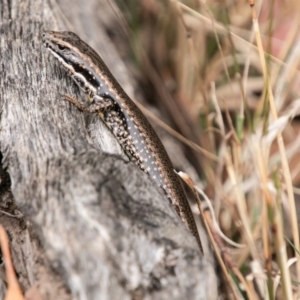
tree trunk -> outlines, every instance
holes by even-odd
[[[164,196],[150,179],[125,157],[114,137],[96,115],[86,115],[62,99],[64,94],[80,96],[78,89],[54,59],[45,50],[41,41],[42,30],[72,30],[99,52],[128,94],[133,96],[131,78],[104,29],[111,30],[116,24],[110,1],[64,1],[18,0],[14,1],[0,0],[0,69],[1,135],[2,169],[0,173],[0,220],[9,234],[14,266],[22,289],[26,294],[39,293],[43,299],[217,299],[217,281],[205,239],[202,241],[206,250],[204,258],[200,253],[196,243]]]

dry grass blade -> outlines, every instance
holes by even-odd
[[[4,300],[25,300],[16,277],[13,266],[9,248],[9,243],[7,235],[2,225],[0,225],[0,237],[1,249],[3,258],[5,265],[5,270],[7,282],[8,288],[7,286],[7,291]]]
[[[277,141],[281,155],[281,159],[283,167],[285,180],[288,188],[287,190],[288,194],[289,202],[291,209],[291,215],[293,232],[293,236],[294,242],[296,249],[299,249],[299,235],[297,218],[296,214],[295,201],[293,191],[291,176],[283,142],[282,136],[279,132],[277,135]],[[279,230],[276,231],[275,239],[276,243],[276,250],[281,250],[278,252],[282,276],[282,281],[285,293],[286,299],[293,299],[292,292],[291,282],[291,278],[287,266],[287,255],[286,251],[285,244],[282,233],[283,233],[282,227],[279,219],[277,219],[278,212],[274,209],[276,224],[280,226],[278,226]],[[256,34],[256,39],[258,46],[265,82],[267,86],[268,98],[272,115],[272,116],[276,121],[278,118],[277,111],[275,106],[272,88],[270,82],[262,42],[260,34],[258,21],[254,4],[254,0],[250,0],[249,3],[252,9],[252,14],[253,24],[254,30]],[[299,279],[300,273],[300,260],[298,260],[297,265],[297,273]]]
[[[197,200],[197,204],[204,224],[208,235],[214,250],[217,258],[222,270],[224,275],[231,290],[233,298],[236,299],[240,299],[240,296],[239,296],[235,286],[233,283],[220,252],[219,250],[220,248],[224,255],[225,248],[222,245],[222,244],[219,239],[214,238],[218,235],[213,234],[214,230],[213,222],[211,222],[210,214],[207,215],[202,209],[201,201],[198,195],[198,193],[194,183],[192,179],[186,174],[182,172],[178,173],[181,177],[191,189],[192,189]],[[233,266],[233,265],[230,259],[227,260],[228,265]],[[218,239],[218,244],[217,242]]]
[[[151,119],[162,128],[180,141],[188,146],[201,153],[208,158],[214,161],[219,161],[219,158],[198,145],[190,140],[186,139],[183,135],[174,130],[164,122],[162,121],[152,113],[140,104],[136,102],[137,105],[145,115]]]

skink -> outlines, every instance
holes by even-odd
[[[93,113],[98,113],[101,118],[117,139],[129,159],[137,164],[141,170],[148,174],[164,192],[172,205],[174,206],[178,214],[195,237],[202,252],[202,247],[196,224],[190,207],[177,174],[174,171],[173,166],[166,151],[154,130],[146,118],[139,109],[124,91],[98,54],[75,34],[71,32],[65,32],[45,31],[42,38],[46,47],[60,62],[67,72],[88,97],[89,101],[81,102],[70,96],[64,97],[82,111]]]

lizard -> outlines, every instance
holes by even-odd
[[[151,125],[141,111],[125,92],[108,68],[100,56],[87,44],[78,37],[75,33],[66,31],[44,31],[42,39],[45,46],[59,61],[66,70],[69,75],[86,95],[89,101],[82,102],[66,94],[65,99],[73,104],[82,111],[90,113],[97,113],[111,131],[118,141],[129,160],[134,162],[143,172],[147,173],[162,190],[182,220],[196,239],[201,252],[203,251],[195,220],[178,175],[175,172],[170,159],[162,143]]]

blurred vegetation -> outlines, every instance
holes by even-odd
[[[156,100],[157,107],[168,114],[174,128],[186,138],[186,144],[194,143],[200,146],[203,151],[186,146],[187,155],[197,171],[205,190],[213,205],[216,218],[223,233],[230,239],[245,247],[238,248],[225,242],[227,256],[223,258],[236,293],[224,297],[246,299],[291,299],[300,297],[299,284],[300,273],[299,252],[298,208],[300,169],[299,151],[300,147],[299,123],[297,117],[300,107],[300,80],[299,71],[300,45],[299,40],[300,2],[295,0],[279,0],[257,1],[253,7],[247,1],[223,1],[127,0],[118,2],[129,27],[128,31],[136,66],[140,72],[142,81],[151,88],[147,89],[147,98]],[[215,251],[222,249],[220,243]]]

